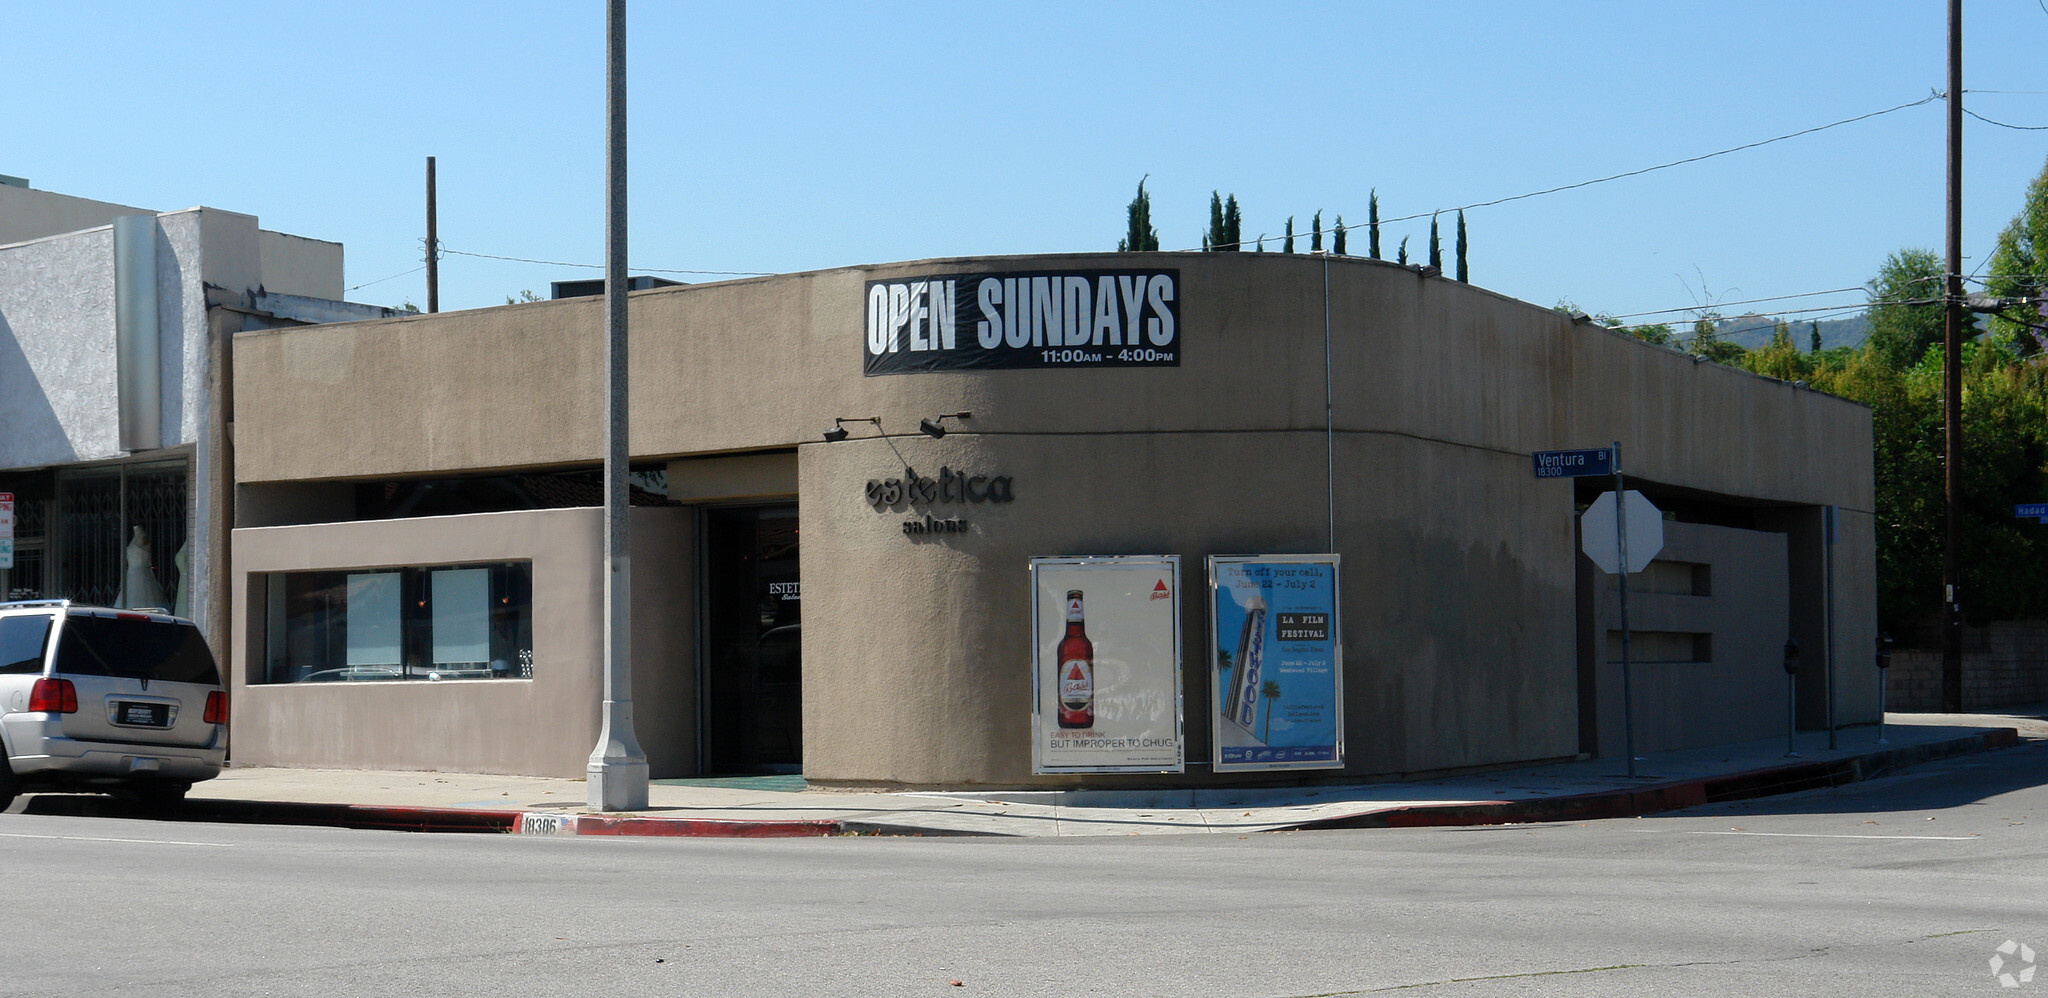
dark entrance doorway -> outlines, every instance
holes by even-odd
[[[704,571],[706,660],[704,700],[706,773],[796,773],[801,771],[801,638],[797,508],[792,504],[706,510]]]

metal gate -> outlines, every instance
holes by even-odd
[[[126,465],[58,473],[56,515],[49,588],[65,598],[105,606],[115,605],[122,595],[126,549],[140,526],[150,540],[152,572],[165,595],[175,594],[183,582],[174,559],[187,540],[190,504],[187,466],[183,461],[172,464]]]

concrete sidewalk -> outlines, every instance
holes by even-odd
[[[237,768],[194,788],[184,813],[188,819],[418,830],[577,834],[768,837],[870,834],[1027,836],[1234,833],[1291,829],[1466,825],[1576,820],[1645,814],[1715,801],[1757,797],[1852,782],[1934,759],[2001,748],[2048,737],[2048,709],[1989,715],[1890,714],[1881,745],[1875,726],[1841,730],[1831,751],[1824,731],[1799,734],[1797,758],[1787,758],[1784,738],[1643,757],[1632,780],[1620,759],[1596,759],[1405,782],[1242,789],[1123,791],[854,792],[800,787],[797,779],[656,781],[646,811],[613,815],[588,811],[581,780],[438,773]],[[31,811],[77,810],[52,796],[25,805]]]

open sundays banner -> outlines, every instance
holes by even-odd
[[[1095,270],[946,274],[866,283],[863,303],[864,327],[863,374],[869,376],[946,371],[1114,367],[1172,367],[1180,365],[1181,348],[1178,270]]]
[[[1033,558],[1030,565],[1033,582],[1033,772],[1181,772],[1185,770],[1180,659],[1178,555],[1084,558]],[[1077,727],[1060,726],[1062,684],[1060,646],[1068,633],[1069,594],[1079,592],[1081,629],[1093,652],[1087,668],[1088,724]]]
[[[1213,556],[1208,559],[1212,623],[1211,674],[1217,709],[1212,715],[1213,764],[1218,772],[1255,770],[1341,768],[1343,764],[1341,640],[1338,617],[1338,555]]]

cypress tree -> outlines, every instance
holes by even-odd
[[[1144,189],[1146,176],[1140,183],[1135,197],[1128,207],[1128,232],[1126,237],[1119,242],[1118,250],[1122,252],[1139,251],[1157,251],[1159,247],[1158,237],[1149,220],[1149,197]]]
[[[1820,331],[1817,322],[1810,322],[1810,328],[1811,334],[1810,343],[1811,347],[1810,352],[1818,354],[1822,348],[1822,340]]]
[[[1460,208],[1457,219],[1455,252],[1456,256],[1456,279],[1460,282],[1469,283],[1469,274],[1467,260],[1467,236],[1465,220],[1463,210]]]
[[[1295,253],[1294,239],[1293,216],[1289,216],[1286,221],[1282,252],[1287,253]]]
[[[1210,222],[1204,242],[1204,250],[1212,252],[1221,248],[1221,244],[1225,242],[1224,235],[1225,226],[1223,204],[1219,191],[1212,191],[1212,199],[1210,207]]]
[[[1341,213],[1336,218],[1333,237],[1333,252],[1338,255],[1346,255],[1346,228],[1343,223]]]
[[[1369,254],[1371,258],[1376,260],[1381,259],[1379,211],[1375,187],[1369,195]]]
[[[1406,247],[1408,242],[1408,237],[1404,236],[1398,248],[1397,263],[1404,266],[1408,264],[1408,256]]]
[[[1433,213],[1431,225],[1429,244],[1429,266],[1435,268],[1441,273],[1442,261],[1438,222],[1437,216]]]
[[[1322,231],[1320,216],[1320,209],[1313,215],[1312,226],[1311,251],[1319,251],[1323,250]]]
[[[1240,209],[1233,194],[1226,199],[1224,210],[1224,219],[1225,239],[1222,249],[1232,252],[1240,251],[1242,242]]]

